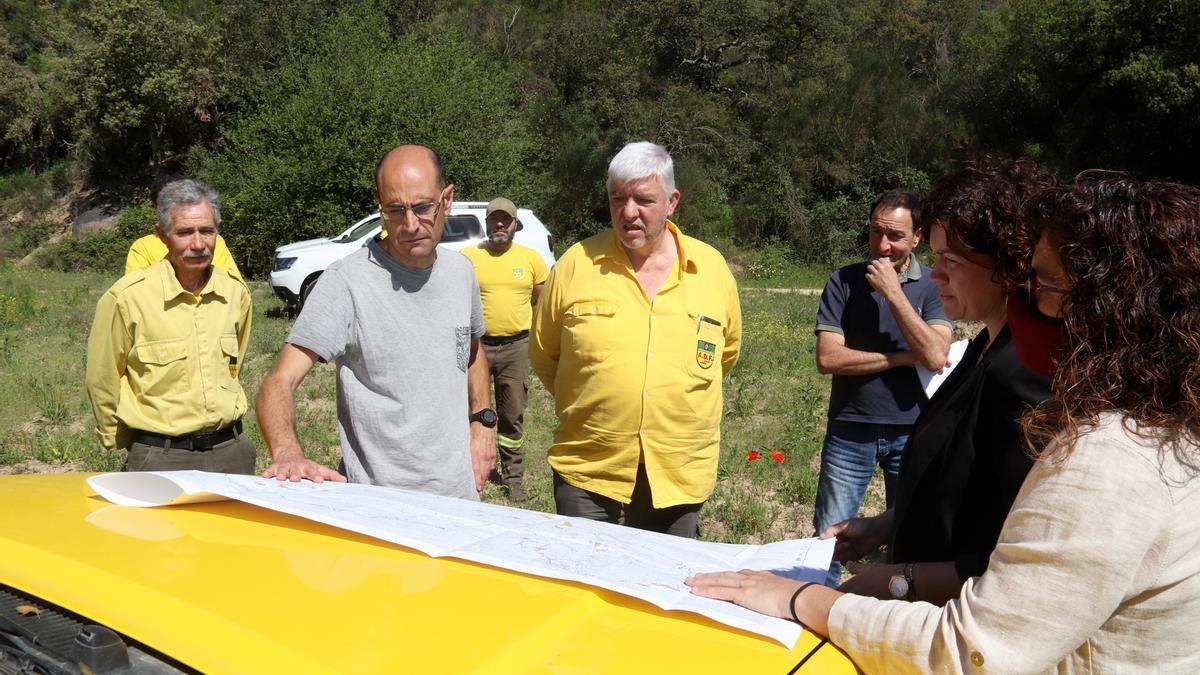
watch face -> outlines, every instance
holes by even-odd
[[[471,415],[470,418],[473,421],[477,421],[489,427],[495,426],[498,422],[498,415],[493,409],[483,409]]]
[[[901,599],[905,598],[908,594],[909,590],[909,585],[906,579],[902,576],[897,575],[891,577],[888,584],[890,593],[894,598]]]

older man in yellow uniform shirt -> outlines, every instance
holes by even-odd
[[[167,246],[155,231],[134,241],[128,250],[124,271],[126,275],[138,270],[145,269],[163,260],[168,254]],[[242,276],[223,237],[217,233],[212,253],[212,265],[233,272],[237,276]],[[151,198],[156,206],[161,191],[165,185],[186,178],[179,175],[171,175],[160,178],[152,189]]]
[[[539,302],[531,335],[531,361],[538,376],[554,396],[558,425],[548,459],[554,472],[556,508],[559,514],[591,518],[689,537],[698,537],[698,513],[715,485],[722,413],[722,378],[737,363],[741,323],[736,284],[722,256],[710,246],[685,235],[668,219],[678,202],[671,159],[664,148],[648,142],[627,144],[610,162],[607,181],[612,229],[576,244],[557,261]]]
[[[89,339],[86,381],[100,442],[106,450],[127,449],[126,470],[195,469],[233,473],[252,473],[255,465],[255,445],[242,434],[241,418],[248,405],[237,375],[244,361],[250,335],[251,303],[249,291],[239,275],[211,264],[220,217],[216,191],[198,181],[182,180],[165,185],[158,198],[156,232],[168,250],[164,261],[130,274],[115,283],[100,299]]]
[[[473,263],[480,290],[486,332],[482,339],[495,389],[496,412],[498,416],[497,439],[502,481],[510,500],[520,502],[528,499],[523,483],[523,417],[527,401],[529,334],[532,312],[548,275],[546,264],[537,252],[514,242],[513,237],[519,225],[515,203],[505,198],[495,198],[487,205],[486,216],[488,240],[460,251]]]
[[[167,255],[168,249],[157,233],[151,233],[134,241],[128,251],[124,271],[126,275],[138,270],[145,269],[163,260]],[[240,277],[240,272],[223,237],[217,234],[212,254],[212,265],[227,270]]]

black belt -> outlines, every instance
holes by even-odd
[[[527,338],[529,334],[528,330],[509,336],[491,336],[485,335],[481,337],[481,342],[486,345],[493,346],[497,346],[509,344]]]
[[[132,436],[133,442],[164,448],[173,448],[197,451],[207,451],[218,445],[233,439],[242,434],[243,428],[240,420],[223,429],[210,432],[200,432],[179,436],[168,436],[134,429]]]

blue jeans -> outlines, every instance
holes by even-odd
[[[817,536],[829,526],[856,516],[877,465],[883,469],[887,508],[893,507],[903,450],[911,431],[911,425],[896,425],[829,421],[822,450],[820,474],[815,501],[814,524]],[[825,585],[836,587],[840,580],[842,565],[835,561],[830,568]]]

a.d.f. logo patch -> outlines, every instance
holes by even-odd
[[[517,268],[512,268],[512,272],[514,279],[522,279],[524,274],[524,269],[519,267]]]
[[[696,359],[699,366],[703,369],[707,369],[711,367],[715,359],[715,350],[716,344],[702,340],[697,341]]]

